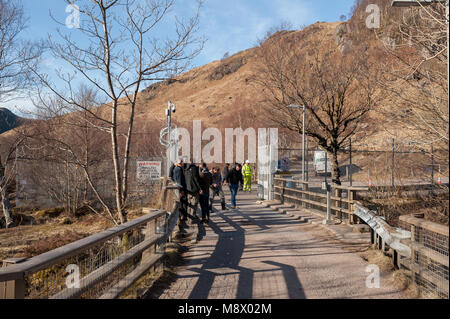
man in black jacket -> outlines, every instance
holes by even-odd
[[[182,187],[179,191],[180,203],[180,220],[182,221],[186,221],[187,219],[187,206],[186,187],[186,183],[184,171],[183,166],[184,164],[182,159],[180,159],[175,162],[172,177],[173,182]]]
[[[187,194],[188,210],[187,208],[188,213],[196,219],[198,218],[197,213],[198,206],[199,200],[199,195],[203,194],[200,186],[199,169],[194,163],[189,163],[191,164],[187,164],[187,167],[185,171],[186,189]]]
[[[227,179],[227,183],[229,184],[231,195],[231,204],[233,209],[237,208],[236,207],[236,196],[239,189],[239,183],[243,183],[243,178],[240,165],[236,163],[234,167],[228,174]]]
[[[204,222],[209,223],[210,213],[209,197],[209,192],[212,182],[212,176],[206,164],[204,163],[201,168],[199,176],[200,176],[200,185],[201,187],[200,202],[202,213],[202,222]]]
[[[231,165],[227,163],[223,170],[222,180],[225,182],[226,182],[228,174],[229,174],[230,168]]]

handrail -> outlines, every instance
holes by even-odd
[[[400,221],[408,223],[418,227],[421,227],[428,230],[445,236],[449,236],[449,228],[450,227],[431,222],[408,215],[402,215],[404,216],[400,216]]]
[[[369,187],[363,186],[346,186],[334,184],[331,184],[331,188],[344,190],[355,191],[369,191]],[[292,183],[292,182],[297,183],[309,185],[313,184],[317,184],[318,182],[303,181],[301,180],[291,179],[279,177],[275,177],[274,180],[275,181],[289,182]]]
[[[22,263],[5,268],[0,268],[0,281],[15,280],[30,273],[36,272],[65,259],[76,255],[81,252],[115,237],[166,214],[164,211],[158,211],[139,218],[113,228],[90,236],[50,251],[34,257]]]
[[[10,282],[16,282],[19,291],[23,290],[24,278],[32,274],[57,264],[69,258],[77,255],[104,242],[133,230],[161,217],[165,217],[165,221],[162,234],[156,234],[139,243],[90,273],[80,280],[80,284],[79,288],[66,288],[59,292],[49,297],[57,299],[66,298],[75,298],[80,296],[91,287],[101,281],[120,267],[146,251],[152,246],[157,245],[161,245],[169,239],[174,230],[178,220],[179,214],[178,210],[179,200],[178,194],[175,191],[175,196],[173,210],[171,213],[161,210],[153,212],[119,226],[101,232],[37,256],[31,258],[21,263],[4,268],[0,268],[0,283],[4,285]],[[153,265],[163,256],[157,253],[156,255],[150,258],[146,258],[136,269],[126,276],[128,281],[121,280],[118,285],[114,286],[114,292],[109,292],[103,295],[105,296],[109,294],[116,297],[138,279]],[[167,190],[176,190],[181,188],[177,185],[168,185],[165,182],[163,190],[165,198],[167,195]],[[15,298],[23,298],[23,291],[18,293],[14,293]]]

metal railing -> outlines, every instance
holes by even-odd
[[[382,217],[356,203],[356,209],[355,213],[371,227],[371,243],[373,248],[389,254],[392,258],[393,264],[396,268],[408,270],[410,274],[411,280],[419,289],[423,293],[428,294],[432,297],[445,298],[449,298],[449,227],[409,215],[400,216],[400,228],[394,228],[387,224]]]
[[[366,208],[357,200],[358,192],[368,193],[369,187],[348,187],[331,185],[332,192],[331,201],[331,211],[335,218],[350,224],[357,223],[365,223],[370,227],[372,247],[392,257],[393,265],[399,269],[405,269],[410,272],[412,281],[420,290],[441,298],[449,298],[449,227],[412,216],[400,216],[400,228],[391,227],[382,216],[377,215],[377,213]],[[305,182],[287,178],[275,177],[275,198],[283,203],[295,204],[303,208],[324,212],[327,208],[327,196],[316,183]]]
[[[29,259],[16,259],[6,260],[0,270],[0,299],[46,298],[53,299],[67,299],[76,298],[89,299],[102,298],[111,299],[119,297],[139,279],[150,271],[153,266],[155,270],[165,254],[165,244],[170,240],[178,220],[179,199],[177,186],[167,186],[167,180],[163,185],[163,196],[168,198],[168,190],[172,190],[173,198],[171,211],[143,209],[146,215],[111,229],[96,234]],[[161,199],[166,202],[165,198]]]

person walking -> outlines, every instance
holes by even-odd
[[[251,192],[252,190],[252,168],[250,165],[250,163],[248,159],[245,163],[244,167],[243,165],[242,171],[244,182],[243,191],[247,191]]]
[[[210,209],[212,212],[212,208],[214,203],[215,196],[219,196],[221,200],[221,204],[222,210],[226,210],[225,197],[223,190],[223,180],[220,172],[220,168],[219,167],[215,167],[212,171],[212,182],[210,196]]]
[[[239,188],[239,184],[243,182],[243,178],[240,165],[236,163],[234,167],[229,173],[227,177],[227,183],[229,184],[231,195],[231,203],[232,209],[236,209],[236,198]]]
[[[199,200],[199,197],[202,192],[201,191],[200,183],[199,170],[198,166],[193,163],[186,164],[185,177],[186,182],[187,202],[187,213],[192,216],[193,219],[198,219],[197,212]]]
[[[176,191],[178,193],[179,197],[180,207],[179,205],[180,221],[186,221],[187,219],[187,207],[186,188],[186,184],[184,170],[183,166],[184,164],[182,159],[178,159],[175,163],[175,165],[173,171],[172,179],[174,183],[175,183],[182,188]]]
[[[210,215],[210,206],[209,202],[210,196],[210,188],[212,184],[212,176],[206,164],[204,163],[201,168],[199,175],[200,179],[200,189],[201,187],[200,196],[200,203],[202,214],[202,223],[209,223]]]
[[[226,182],[227,178],[228,175],[230,170],[231,164],[227,163],[223,170],[222,180],[225,182]]]

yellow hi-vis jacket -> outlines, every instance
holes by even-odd
[[[242,172],[243,176],[251,176],[252,174],[252,169],[250,165],[245,164],[243,167]]]

